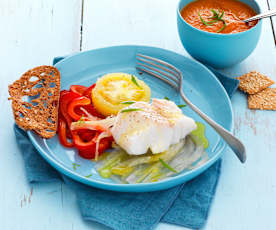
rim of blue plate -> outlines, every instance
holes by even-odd
[[[38,151],[43,158],[52,166],[60,172],[65,175],[75,180],[90,186],[95,187],[102,189],[115,191],[126,192],[157,191],[170,188],[180,184],[189,180],[193,178],[201,173],[207,169],[217,161],[221,156],[226,147],[226,143],[223,141],[223,147],[215,153],[215,155],[204,164],[200,166],[186,172],[182,172],[181,174],[170,177],[160,181],[150,183],[128,184],[123,184],[107,182],[100,181],[96,180],[91,177],[87,178],[67,168],[61,163],[55,159],[42,149],[35,139],[36,134],[31,131],[26,131],[31,141],[34,146]],[[156,47],[149,46],[127,45],[123,45],[119,46],[112,46],[85,51],[70,55],[65,58],[57,63],[54,67],[58,67],[69,59],[73,57],[83,55],[83,53],[94,52],[107,49],[114,48],[145,48],[150,49],[161,50],[170,53],[174,55],[180,55],[183,59],[187,59],[195,63],[209,73],[214,79],[218,84],[218,85],[223,91],[226,97],[227,103],[231,112],[231,120],[229,126],[225,128],[231,132],[233,132],[233,121],[234,117],[231,102],[229,97],[225,89],[220,82],[212,72],[205,66],[199,62],[172,51]],[[170,186],[161,186],[167,183],[170,183]],[[127,190],[128,187],[132,191]]]

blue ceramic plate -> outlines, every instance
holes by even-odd
[[[178,104],[182,103],[179,96],[175,90],[162,81],[144,73],[140,76],[135,67],[135,54],[140,53],[159,58],[172,64],[182,71],[184,77],[183,82],[183,89],[185,93],[192,102],[212,118],[228,130],[232,130],[232,110],[229,98],[224,88],[212,73],[200,63],[173,52],[158,48],[142,46],[118,46],[84,52],[68,57],[56,64],[61,74],[61,89],[69,89],[70,85],[77,84],[88,86],[96,82],[96,79],[107,73],[116,72],[123,72],[133,74],[145,81],[150,86],[152,93],[152,97],[163,98],[166,96]],[[103,189],[126,192],[142,192],[166,189],[182,183],[193,178],[205,170],[221,157],[222,153],[226,146],[222,139],[214,132],[212,128],[206,125],[206,134],[209,141],[209,148],[206,150],[210,159],[203,165],[195,169],[181,173],[175,176],[159,182],[135,184],[119,184],[109,179],[102,178],[95,170],[93,162],[79,157],[75,150],[62,147],[60,144],[57,136],[47,140],[41,138],[33,132],[28,132],[30,139],[41,155],[55,168],[62,173],[73,179],[91,186]],[[183,112],[196,120],[206,124],[200,117],[187,107],[183,107]],[[88,179],[86,176],[92,174]]]

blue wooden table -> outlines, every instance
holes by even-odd
[[[80,215],[74,194],[71,190],[61,183],[42,184],[30,185],[26,182],[23,161],[15,142],[12,128],[13,124],[13,118],[8,97],[7,86],[20,76],[25,71],[37,65],[50,64],[53,57],[79,51],[114,45],[127,44],[138,44],[155,46],[175,51],[188,56],[180,43],[177,33],[176,24],[176,7],[178,0],[139,0],[134,1],[124,0],[103,0],[99,1],[79,0],[1,0],[0,5],[0,53],[1,66],[0,99],[1,116],[0,123],[0,144],[1,148],[0,159],[0,214],[1,230],[42,229],[48,230],[57,229],[75,229],[80,230],[95,229],[102,230],[107,228],[95,223],[83,221]],[[205,230],[276,229],[275,219],[276,211],[276,112],[270,111],[256,111],[248,110],[246,96],[238,91],[232,99],[235,118],[235,134],[245,142],[248,154],[248,161],[243,166],[229,150],[225,151],[223,158],[222,173],[214,201]],[[271,28],[274,20],[266,19],[263,24],[263,29],[261,38],[257,48],[251,56],[239,65],[222,71],[230,76],[235,77],[252,70],[256,70],[269,76],[276,81],[276,66],[275,31]],[[263,10],[276,6],[275,0],[258,0]],[[174,225],[159,224],[156,229],[185,229]]]

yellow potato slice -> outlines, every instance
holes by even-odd
[[[116,115],[119,111],[129,104],[122,104],[123,102],[130,101],[142,101],[149,102],[151,93],[150,89],[144,82],[133,75],[128,74],[124,73],[111,73],[105,75],[97,80],[96,85],[92,92],[92,100],[95,107],[97,111],[106,116],[112,115]]]

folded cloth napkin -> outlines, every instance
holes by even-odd
[[[145,230],[152,229],[160,222],[170,223],[194,229],[202,228],[206,222],[208,214],[215,192],[220,173],[221,164],[221,160],[217,161],[213,166],[194,179],[186,183],[167,190],[143,193],[122,193],[103,190],[87,186],[72,180],[58,172],[45,161],[36,150],[31,143],[26,133],[15,125],[14,128],[16,139],[24,160],[27,178],[30,183],[39,182],[48,182],[61,180],[75,191],[81,213],[84,219],[98,222],[115,230]],[[238,80],[230,78],[212,70],[224,86],[230,97],[231,97],[238,85]],[[62,60],[63,57],[54,58],[54,64],[58,61]]]

